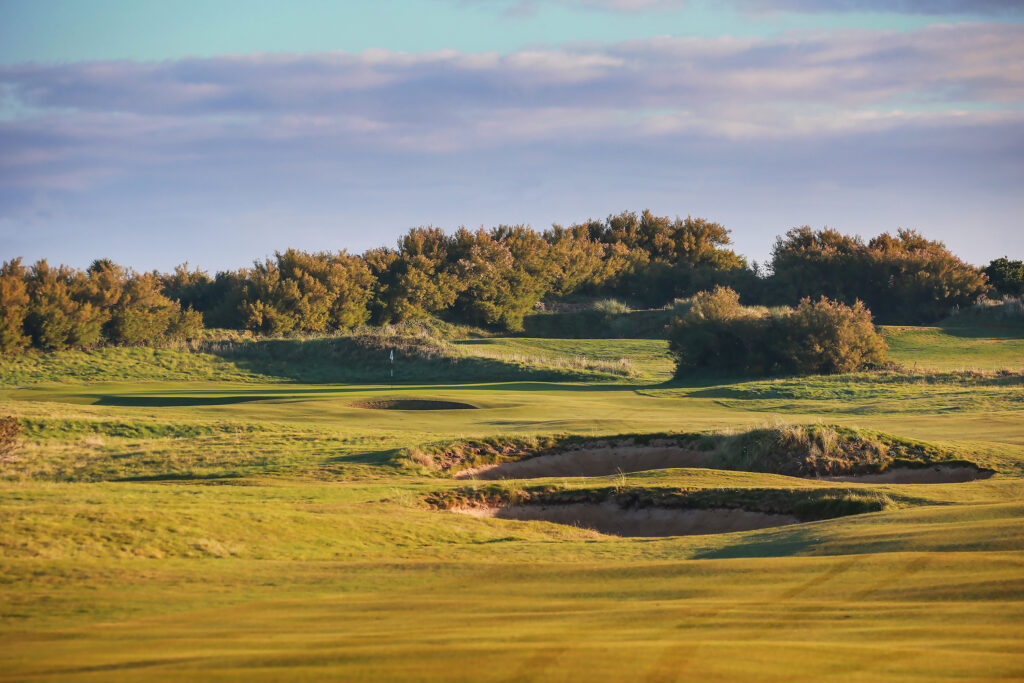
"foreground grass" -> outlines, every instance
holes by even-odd
[[[666,383],[671,366],[661,341],[489,339],[451,345],[484,360],[577,373],[577,354],[597,363],[628,358],[634,372],[620,376],[589,370],[554,381],[467,382],[426,362],[418,383],[326,384],[336,369],[317,367],[322,348],[288,346],[241,355],[123,349],[42,359],[38,368],[19,360],[0,363],[0,414],[16,414],[26,428],[23,446],[0,464],[0,678],[14,680],[511,679],[666,680],[679,679],[912,680],[1010,678],[1023,674],[1024,548],[1024,404],[1017,375],[920,372],[954,340],[945,334],[919,354],[919,371],[773,380],[721,378]],[[433,493],[472,487],[409,465],[400,455],[408,446],[450,439],[733,430],[818,420],[915,439],[999,471],[994,478],[959,484],[916,485],[832,483],[766,473],[704,469],[671,469],[612,476],[498,483],[513,492],[529,486],[568,492],[631,491],[719,500],[837,494],[887,501],[880,511],[752,532],[629,540],[549,523],[483,519],[433,509],[424,501]],[[462,401],[475,410],[400,411],[363,408],[393,399]],[[1003,338],[982,355],[994,369],[1014,355],[1017,339]]]
[[[55,598],[55,583],[72,597],[59,603],[61,630],[20,630],[6,635],[0,666],[27,678],[162,680],[261,680],[338,678],[480,680],[565,677],[593,680],[671,680],[681,676],[717,679],[758,678],[872,680],[920,680],[1013,677],[1020,673],[1021,559],[1014,553],[898,553],[868,556],[680,561],[522,562],[280,563],[227,560],[183,562],[141,560],[128,564],[13,563],[13,573],[38,577],[28,599]],[[93,627],[73,612],[100,603],[128,607]]]

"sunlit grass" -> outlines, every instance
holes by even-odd
[[[0,360],[0,415],[15,414],[25,427],[22,444],[0,470],[0,677],[123,679],[560,679],[783,678],[864,680],[1010,677],[1023,670],[1024,608],[1024,391],[1018,374],[993,372],[1020,362],[1020,339],[995,334],[966,337],[919,327],[888,332],[894,355],[908,371],[768,380],[709,377],[673,383],[664,340],[476,339],[451,346],[512,373],[507,381],[469,381],[426,359],[415,381],[338,382],[342,373],[316,364],[323,347],[298,340],[242,358],[181,350],[109,349]],[[915,439],[998,470],[994,478],[959,484],[907,485],[826,482],[764,473],[693,468],[503,483],[510,491],[532,486],[567,490],[665,491],[727,501],[828,489],[889,501],[883,511],[750,532],[701,536],[625,539],[548,523],[476,518],[432,509],[424,500],[440,491],[474,486],[432,473],[400,457],[406,447],[449,439],[672,432],[729,432],[819,421]],[[476,409],[406,411],[365,408],[395,399],[458,401]],[[616,376],[602,362],[631,369]],[[982,368],[986,373],[932,372]]]

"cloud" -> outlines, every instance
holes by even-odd
[[[814,13],[878,12],[895,14],[928,15],[1024,16],[1024,2],[1019,0],[725,0],[720,4],[755,13],[785,12]],[[465,4],[480,4],[503,5],[509,15],[529,15],[542,5],[556,5],[628,13],[676,11],[686,9],[694,4],[691,0],[461,0]]]
[[[832,199],[862,211],[869,191],[889,196],[892,206],[926,206],[933,196],[949,217],[970,215],[980,203],[1012,216],[1024,207],[1009,198],[1024,178],[1024,26],[971,23],[900,32],[853,30],[793,33],[771,38],[664,37],[606,45],[578,44],[501,54],[451,51],[228,55],[201,59],[16,65],[0,67],[3,113],[0,119],[0,245],[27,244],[31,234],[74,252],[129,234],[137,255],[150,243],[166,258],[192,258],[179,233],[200,241],[224,233],[218,254],[234,253],[241,233],[232,235],[212,216],[309,215],[319,231],[334,215],[368,226],[387,217],[399,230],[420,222],[473,221],[505,207],[499,221],[530,221],[529,205],[561,207],[560,220],[649,205],[664,212],[692,210],[727,220],[736,202],[795,224],[812,220],[793,196],[818,197],[825,187]],[[330,245],[362,248],[391,241],[364,231]],[[248,258],[281,246],[268,229]],[[112,228],[123,223],[142,226],[135,231]],[[303,237],[312,249],[320,232]],[[970,195],[975,207],[957,209]]]
[[[779,11],[787,11],[807,13],[878,12],[901,14],[947,15],[976,15],[1009,16],[1024,14],[1024,3],[1019,0],[734,0],[735,5],[742,9],[764,12]]]
[[[0,67],[0,82],[25,114],[4,126],[30,125],[70,138],[91,140],[135,136],[150,142],[225,136],[251,136],[276,139],[307,135],[350,138],[374,145],[406,147],[419,140],[426,149],[502,144],[503,129],[515,138],[528,129],[536,140],[573,133],[600,135],[602,126],[619,135],[651,129],[649,122],[672,118],[703,134],[733,136],[740,128],[755,132],[771,121],[773,136],[827,134],[830,126],[809,125],[816,113],[872,128],[881,120],[897,125],[913,121],[925,125],[930,118],[906,113],[921,109],[960,117],[963,110],[1013,110],[1024,101],[1024,26],[971,24],[931,27],[909,32],[849,31],[793,34],[773,39],[699,38],[657,38],[610,45],[536,49],[504,55],[439,52],[412,54],[377,50],[356,54],[252,55],[156,62],[113,62]],[[990,114],[978,112],[979,123]]]

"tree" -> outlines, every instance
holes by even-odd
[[[58,350],[74,347],[88,347],[100,342],[103,324],[108,318],[103,309],[87,301],[88,293],[86,278],[80,273],[63,266],[54,269],[44,260],[39,260],[31,269],[27,278],[27,286],[30,299],[29,310],[25,320],[25,327],[35,346],[48,350]]]
[[[429,227],[414,228],[399,239],[397,251],[383,248],[371,250],[364,255],[364,260],[378,281],[374,305],[376,321],[382,323],[395,322],[424,317],[447,310],[455,301],[462,286],[455,273],[455,265],[448,254],[452,241],[440,229]]]
[[[365,262],[344,252],[334,254],[323,252],[313,254],[291,249],[275,253],[275,258],[256,264],[243,283],[241,307],[245,326],[254,331],[269,334],[284,334],[295,331],[318,333],[354,327],[367,321],[369,314],[367,306],[372,292],[372,277]]]
[[[496,325],[513,331],[522,329],[524,315],[539,299],[545,288],[543,254],[535,233],[525,231],[521,228],[499,228],[489,233],[482,229],[472,233],[462,227],[455,236],[455,251],[462,256],[458,261],[458,276],[463,287],[458,299],[457,308],[468,321],[486,325]]]
[[[988,289],[984,275],[977,269],[949,252],[942,242],[928,240],[915,231],[900,229],[895,236],[884,233],[872,239],[867,246],[867,266],[858,281],[864,286],[858,297],[868,302],[876,318],[889,322],[920,323],[938,320],[950,314],[952,308],[970,305]]]
[[[22,350],[32,341],[25,333],[24,328],[30,300],[26,283],[27,272],[19,257],[3,264],[0,268],[0,353],[14,353]]]
[[[1010,260],[1005,256],[992,261],[983,271],[997,294],[1011,296],[1024,296],[1024,261],[1018,260]]]
[[[775,301],[789,303],[803,298],[824,296],[852,305],[859,300],[869,307],[876,319],[886,322],[911,324],[938,320],[948,315],[953,307],[967,305],[986,290],[984,275],[955,256],[940,242],[928,240],[913,230],[899,230],[896,235],[884,233],[865,243],[858,237],[849,237],[827,228],[817,232],[805,226],[792,229],[776,242],[772,255],[772,275],[770,285]]]
[[[576,226],[568,229],[555,225],[543,234],[543,239],[548,243],[548,267],[546,275],[547,293],[556,297],[563,297],[583,289],[592,289],[608,278],[604,260],[605,248],[601,243],[591,239],[587,231]]]

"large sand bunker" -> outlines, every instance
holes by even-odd
[[[473,405],[459,402],[440,400],[414,399],[382,399],[351,404],[352,407],[382,410],[449,410],[478,409]]]
[[[881,473],[848,476],[822,477],[827,480],[832,481],[869,483],[882,484],[886,483],[897,484],[926,484],[959,483],[967,482],[979,479],[987,479],[993,475],[992,471],[979,469],[971,466],[957,466],[941,465],[917,468],[897,467]]]
[[[544,521],[594,530],[604,534],[627,537],[647,537],[713,534],[753,530],[798,523],[796,516],[725,508],[705,509],[686,509],[657,507],[623,508],[613,502],[540,505],[539,504],[456,508],[452,511],[476,516],[525,521]]]
[[[610,446],[597,448],[582,449],[533,457],[512,462],[486,465],[458,472],[453,478],[488,480],[576,476],[605,476],[615,474],[660,469],[705,466],[709,460],[709,453],[674,446]]]

